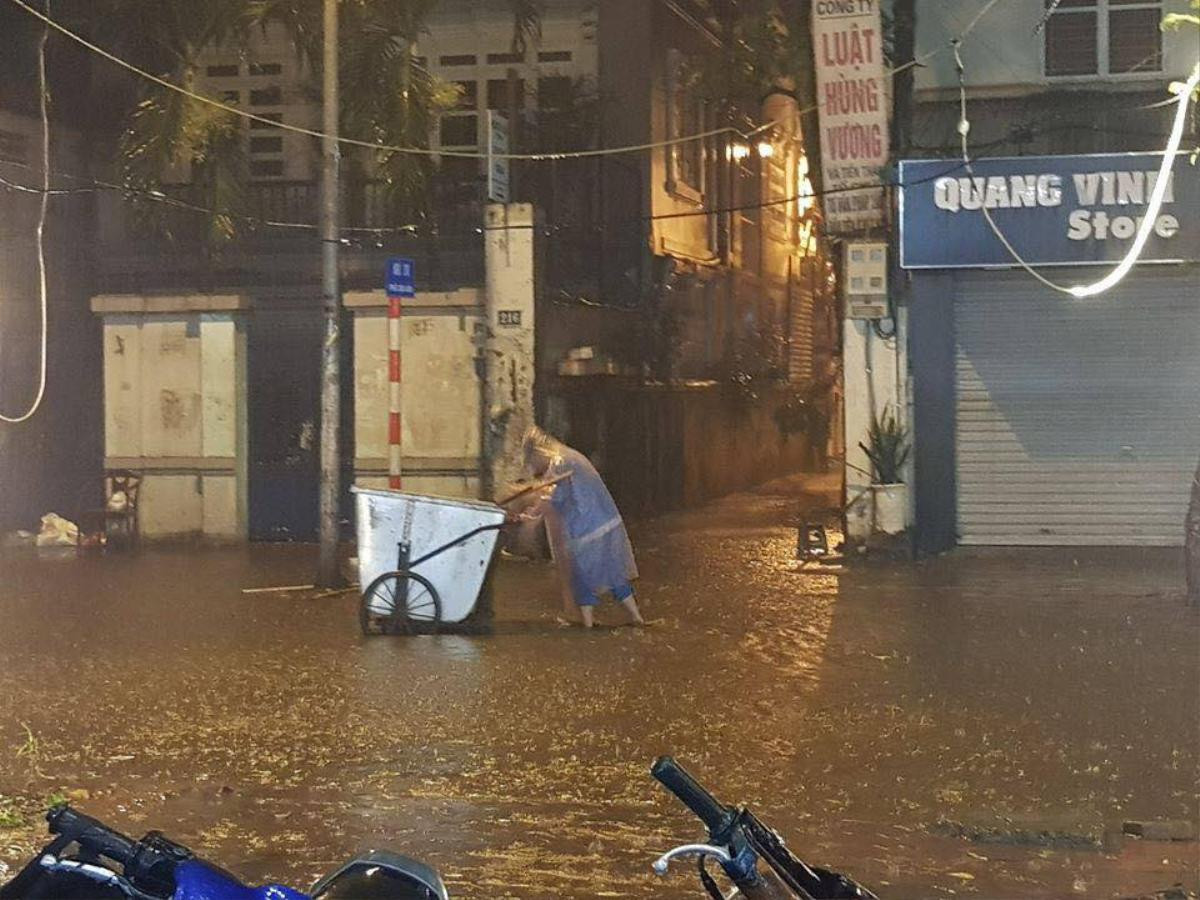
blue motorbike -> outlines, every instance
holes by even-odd
[[[53,840],[7,884],[0,888],[0,900],[169,900],[450,900],[438,872],[418,861],[378,850],[355,858],[316,884],[308,895],[278,884],[247,886],[231,873],[200,859],[187,848],[154,831],[135,841],[93,818],[63,805],[53,809],[46,815]]]
[[[76,810],[60,805],[46,815],[53,839],[13,880],[0,888],[0,900],[450,900],[439,873],[421,862],[395,854],[377,851],[360,855],[317,883],[307,895],[278,884],[247,886],[234,875],[195,856],[190,849],[153,830],[137,841]],[[662,855],[652,867],[665,877],[673,859],[695,859],[702,887],[716,900],[878,900],[871,892],[838,873],[808,865],[791,854],[779,836],[745,808],[724,806],[674,760],[666,756],[656,761],[650,773],[701,819],[708,832],[706,842],[684,844]],[[735,888],[726,895],[715,879],[724,876]]]

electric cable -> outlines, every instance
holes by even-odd
[[[731,133],[747,139],[778,124],[771,122],[754,129],[748,136],[729,125],[691,135],[634,145],[586,150],[533,153],[490,153],[476,151],[439,149],[388,144],[340,136],[335,139],[342,144],[395,153],[432,157],[439,156],[458,158],[548,161],[619,155],[658,149]],[[110,62],[162,87],[223,111],[263,125],[322,139],[326,137],[325,132],[266,118],[181,86],[141,68],[92,42],[21,0],[10,0],[13,4],[73,41]],[[891,77],[921,64],[952,46],[953,41],[927,52],[903,65],[886,70],[885,77]],[[988,0],[959,35],[957,41],[970,34],[999,0]],[[799,109],[798,115],[807,115],[820,109],[820,103]]]
[[[1192,95],[1200,84],[1200,62],[1198,62],[1187,81],[1181,85],[1176,99],[1177,107],[1172,130],[1147,207],[1133,242],[1123,259],[1104,278],[1090,284],[1067,286],[1061,285],[1043,275],[1024,259],[997,225],[988,208],[984,197],[980,197],[980,210],[992,231],[1015,262],[1038,281],[1052,290],[1078,298],[1084,298],[1103,293],[1118,283],[1126,276],[1138,259],[1155,226],[1169,183],[1170,176],[1183,136],[1187,112]],[[967,94],[965,80],[965,65],[962,58],[960,40],[954,43],[954,53],[959,85],[959,131],[963,164],[969,175],[975,177],[968,142],[970,124],[967,114]]]
[[[48,106],[49,96],[46,74],[46,49],[49,33],[48,27],[44,27],[38,46],[38,84],[42,142],[42,185],[37,223],[35,233],[38,279],[40,326],[39,339],[38,386],[31,404],[26,411],[15,416],[9,416],[0,411],[0,421],[10,424],[20,424],[29,420],[37,413],[45,397],[48,375],[48,292],[44,235],[50,196],[50,143]],[[44,0],[48,11],[50,0]]]

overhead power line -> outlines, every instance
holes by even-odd
[[[980,211],[992,232],[1018,266],[1047,288],[1080,299],[1098,295],[1114,287],[1130,272],[1140,256],[1153,230],[1170,181],[1169,176],[1182,142],[1189,105],[1193,94],[1200,85],[1200,62],[1197,62],[1186,82],[1176,84],[1178,94],[1174,101],[1177,105],[1171,133],[1165,148],[1155,185],[1133,241],[1123,258],[1104,278],[1090,284],[1062,285],[1044,275],[1024,258],[996,223],[986,203],[981,204]],[[960,47],[956,42],[954,49],[959,95],[959,118],[958,131],[960,136],[962,161],[967,173],[974,176],[973,162],[968,145],[970,123],[967,114],[967,97],[965,69]]]
[[[639,144],[586,150],[531,153],[489,153],[479,151],[438,149],[390,144],[339,136],[338,142],[345,145],[419,156],[481,159],[492,158],[535,161],[547,161],[620,155],[642,152],[703,140],[722,134],[731,134],[747,139],[778,124],[773,121],[755,129],[748,135],[729,125],[694,134]],[[83,37],[22,0],[9,0],[16,6],[66,37],[118,66],[160,86],[225,112],[257,123],[263,126],[319,138],[325,138],[324,132],[267,118],[181,86],[145,70]],[[969,35],[999,0],[989,0],[955,39],[902,65],[885,71],[885,77],[891,77],[921,64],[949,48]],[[807,115],[820,109],[820,103],[799,109],[799,115]]]
[[[572,222],[553,222],[542,225],[516,225],[476,226],[471,232],[478,233],[490,230],[544,230],[548,233],[576,228],[607,228],[646,222],[697,217],[768,208],[806,200],[865,190],[860,186],[827,189],[819,192],[800,193],[753,203],[701,208],[681,212],[653,214],[606,221]],[[48,189],[44,190],[15,182],[0,176],[0,187],[31,194],[59,196],[111,191],[169,205],[183,210],[214,215],[219,212],[215,209],[173,198],[161,192],[130,188],[117,184],[88,178],[56,170],[55,176],[88,183],[85,187]],[[223,212],[220,213],[250,224],[265,227],[317,231],[317,224],[274,220],[251,215]],[[343,226],[341,230],[347,234],[419,234],[426,226],[419,224],[381,227],[361,226]],[[953,162],[942,172],[909,182],[892,181],[881,184],[881,188],[900,188],[915,187],[965,168],[965,162]],[[977,150],[988,150],[1007,142],[1009,138],[1003,137],[979,146]],[[7,162],[0,164],[30,169],[28,165]]]
[[[48,377],[48,292],[45,247],[45,232],[50,194],[50,127],[48,110],[49,96],[46,69],[46,48],[48,37],[48,28],[43,28],[38,44],[38,85],[42,148],[42,187],[38,192],[40,196],[39,212],[35,232],[38,280],[38,295],[40,319],[39,345],[38,384],[34,397],[26,411],[12,417],[0,412],[0,421],[10,424],[20,424],[28,421],[37,413],[45,397]],[[50,0],[45,0],[48,9]]]

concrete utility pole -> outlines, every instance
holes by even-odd
[[[339,502],[341,490],[340,455],[340,293],[338,263],[339,233],[339,147],[337,139],[339,121],[338,22],[338,0],[324,0],[323,97],[323,161],[321,191],[320,230],[322,245],[322,295],[325,324],[321,353],[321,408],[319,514],[319,567],[317,581],[321,586],[332,587],[338,583]]]

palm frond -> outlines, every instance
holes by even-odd
[[[511,52],[523,56],[530,45],[540,42],[542,34],[542,20],[545,10],[544,0],[507,0],[512,15],[513,31],[511,42]]]

